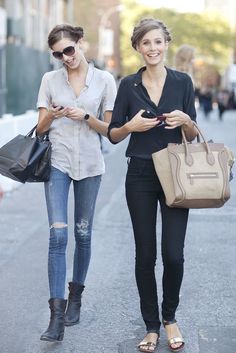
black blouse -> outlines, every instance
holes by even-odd
[[[182,111],[189,115],[192,120],[196,121],[196,115],[194,93],[193,85],[190,76],[185,73],[180,72],[167,68],[167,74],[161,97],[158,106],[151,100],[147,91],[142,82],[142,73],[147,67],[143,67],[135,74],[130,75],[122,79],[118,91],[112,115],[112,119],[108,129],[108,137],[111,142],[115,143],[111,138],[110,133],[111,129],[120,127],[130,120],[142,109],[149,110],[154,117],[177,109]],[[126,152],[127,157],[135,156],[142,158],[151,158],[151,154],[166,147],[168,143],[181,143],[182,139],[181,131],[180,127],[173,129],[165,129],[164,126],[158,127],[158,126],[144,132],[135,132],[131,133],[129,143]]]

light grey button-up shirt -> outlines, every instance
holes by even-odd
[[[101,149],[101,143],[99,134],[94,130],[90,128],[86,121],[75,121],[66,117],[62,117],[54,120],[50,128],[49,137],[52,144],[52,165],[63,172],[68,174],[73,180],[80,180],[84,178],[102,174],[105,170],[104,160]],[[77,107],[85,110],[85,112],[96,118],[102,118],[105,111],[112,111],[116,95],[116,86],[114,78],[109,72],[100,70],[96,68],[90,62],[86,80],[86,85],[77,97],[69,82],[66,68],[62,67],[61,69],[45,73],[42,80],[38,96],[37,108],[43,107],[48,109],[51,104],[60,105],[66,107]]]

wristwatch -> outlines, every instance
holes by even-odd
[[[84,119],[84,120],[88,120],[90,117],[90,115],[89,114],[85,114]]]

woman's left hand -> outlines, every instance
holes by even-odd
[[[67,108],[67,112],[66,117],[67,117],[73,120],[83,120],[85,115],[86,115],[86,113],[84,109],[77,108],[73,107],[74,108]]]
[[[190,117],[185,113],[179,110],[178,110],[171,111],[173,112],[163,114],[166,118],[165,122],[166,122],[167,125],[164,127],[167,129],[173,129],[179,126],[186,125],[186,126],[191,125],[192,125],[192,121]]]

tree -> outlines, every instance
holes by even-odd
[[[125,8],[121,16],[121,49],[123,73],[125,75],[135,71],[142,63],[139,55],[135,53],[130,43],[130,39],[134,25],[142,18],[147,17],[153,17],[162,20],[168,27],[172,34],[173,40],[170,44],[168,52],[167,65],[173,66],[174,53],[179,46],[185,43],[190,45],[196,48],[195,59],[200,60],[206,64],[214,67],[218,72],[222,73],[228,65],[230,61],[230,57],[233,38],[233,34],[227,22],[217,15],[209,14],[205,13],[201,14],[193,13],[179,13],[173,10],[162,8],[158,9],[148,8],[139,4],[134,0],[123,0]]]

